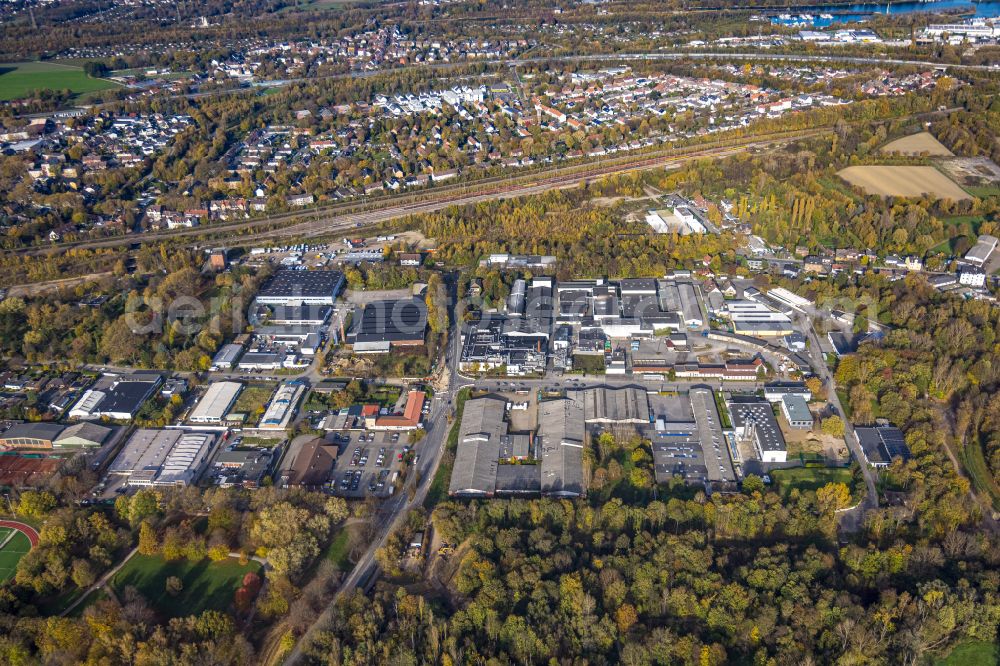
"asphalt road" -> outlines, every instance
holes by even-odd
[[[426,438],[414,448],[420,459],[415,468],[419,480],[412,499],[409,498],[409,485],[414,483],[412,470],[406,486],[381,504],[379,510],[371,520],[379,528],[370,545],[341,584],[328,606],[296,644],[284,661],[286,665],[296,664],[302,657],[301,647],[307,644],[315,630],[320,629],[328,623],[334,607],[340,597],[366,584],[377,572],[376,551],[384,546],[389,536],[401,526],[410,510],[421,506],[426,497],[445,450],[449,428],[448,418],[453,414],[455,397],[461,387],[457,370],[461,339],[453,322],[449,332],[449,342],[443,354],[444,369],[449,375],[447,389],[435,393],[429,415],[425,422]],[[454,303],[454,284],[450,282],[449,286]]]
[[[829,403],[841,417],[845,426],[844,438],[849,450],[858,464],[866,485],[867,493],[864,499],[854,509],[840,512],[840,525],[846,531],[857,531],[861,526],[868,510],[879,508],[878,496],[875,473],[867,463],[853,426],[847,417],[836,390],[836,384],[822,353],[819,338],[811,321],[806,320],[800,324],[800,330],[805,330],[809,339],[809,356],[814,372],[823,382],[827,390],[827,398]]]

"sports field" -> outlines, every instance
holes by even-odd
[[[970,195],[937,169],[929,166],[852,166],[839,171],[838,175],[851,184],[872,195],[918,198],[926,194],[939,198],[956,201],[971,199]]]
[[[951,157],[955,155],[947,147],[942,144],[929,132],[922,132],[891,141],[880,150],[884,153],[892,153],[904,155],[917,156],[924,154],[940,157]]]
[[[32,91],[43,89],[62,90],[68,89],[77,95],[118,87],[117,83],[104,79],[90,78],[81,67],[51,62],[22,62],[20,63],[0,63],[0,102],[26,97]]]
[[[30,542],[27,536],[21,532],[7,527],[0,527],[0,583],[13,577],[18,562],[24,554],[30,550]]]

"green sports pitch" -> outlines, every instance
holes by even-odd
[[[59,90],[70,90],[73,94],[80,95],[116,87],[120,85],[110,80],[89,77],[80,66],[52,62],[23,62],[19,63],[0,63],[0,102],[23,98],[33,91],[44,89]]]
[[[30,550],[30,541],[24,533],[10,528],[0,527],[0,582],[6,581],[14,576],[17,564],[21,557]]]

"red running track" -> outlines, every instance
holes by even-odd
[[[8,520],[0,520],[0,527],[10,528],[21,532],[27,536],[30,542],[32,548],[36,547],[39,542],[39,536],[37,531],[31,526],[21,522]]]

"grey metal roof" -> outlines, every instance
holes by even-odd
[[[502,464],[498,466],[496,485],[496,493],[501,494],[530,494],[539,493],[541,488],[540,466],[536,464]]]
[[[583,475],[584,422],[583,417],[584,410],[581,403],[572,399],[560,399],[538,403],[538,437],[536,447],[541,459],[541,489],[543,494],[562,496],[579,496],[585,493]]]
[[[98,445],[102,444],[111,433],[111,429],[103,426],[88,422],[82,422],[69,426],[64,430],[53,440],[56,445],[61,445],[78,443],[83,444],[89,442]]]
[[[470,399],[465,402],[460,426],[457,450],[448,493],[455,495],[492,496],[496,488],[498,460],[502,436],[506,434],[507,425],[504,419],[507,402],[501,398],[487,396],[482,398]]]
[[[596,422],[605,423],[648,423],[650,414],[648,398],[646,390],[634,387],[611,388],[605,387],[598,387],[575,392],[575,396],[583,405],[586,421],[590,423]]]
[[[20,423],[12,426],[0,435],[0,439],[9,440],[22,439],[53,440],[63,431],[63,426],[53,423],[34,422],[32,423]]]

